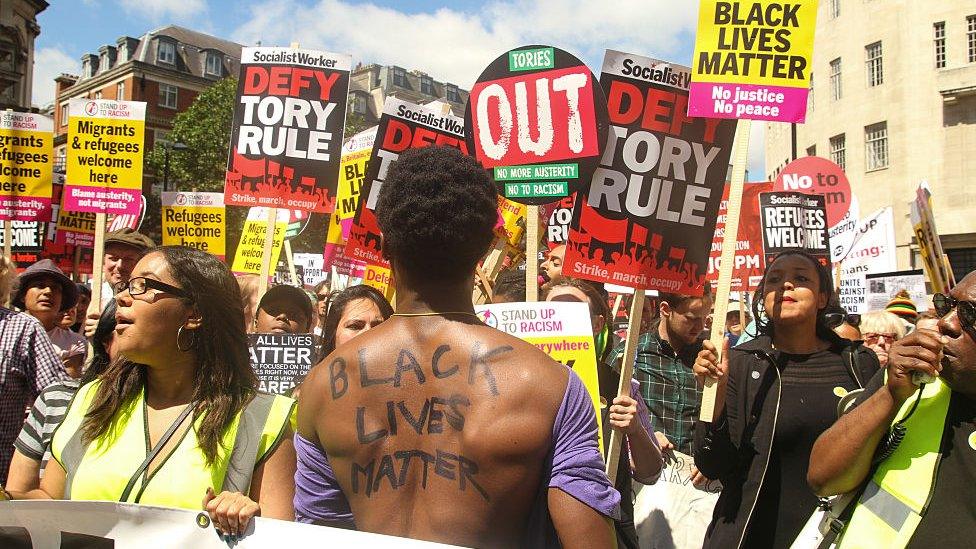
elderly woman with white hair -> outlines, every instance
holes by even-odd
[[[888,359],[888,353],[894,341],[900,339],[906,335],[905,323],[895,314],[885,311],[874,311],[861,316],[860,330],[866,346],[875,352],[882,368],[886,367]]]

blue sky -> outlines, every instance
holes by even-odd
[[[43,106],[53,99],[53,78],[62,72],[79,72],[81,56],[124,35],[137,37],[157,27],[173,23],[252,46],[259,40],[265,45],[287,44],[297,40],[303,47],[350,53],[356,61],[392,64],[423,70],[435,78],[468,88],[491,60],[510,48],[529,43],[549,43],[578,55],[598,74],[605,48],[615,49],[690,65],[698,2],[693,0],[462,0],[444,1],[336,0],[53,0],[50,7],[37,18],[42,30],[36,44],[34,103]],[[751,141],[750,176],[762,177],[762,124],[755,123]]]

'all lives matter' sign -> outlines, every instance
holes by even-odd
[[[260,382],[259,390],[271,393],[282,394],[296,385],[299,378],[306,375],[311,368],[314,357],[314,336],[310,334],[288,334],[265,333],[261,334],[249,334],[249,348],[251,364]]]
[[[471,91],[465,115],[466,136],[469,148],[486,169],[490,171],[501,195],[514,202],[537,205],[554,202],[579,190],[591,177],[606,139],[607,123],[606,101],[597,80],[583,62],[565,51],[550,46],[532,45],[509,51],[497,58],[485,69]]]

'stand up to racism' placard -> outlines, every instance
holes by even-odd
[[[30,221],[41,219],[50,219],[53,171],[53,123],[50,118],[35,113],[0,112],[0,219]]]
[[[143,180],[144,133],[146,104],[142,102],[103,100],[72,99],[69,104],[69,129],[67,139],[67,167],[66,184],[63,197],[63,208],[69,211],[139,215],[141,207],[141,192]]]
[[[252,367],[260,382],[259,390],[279,394],[284,393],[294,387],[298,379],[308,373],[314,359],[314,334],[293,334],[263,333],[261,334],[249,334],[249,349]]]
[[[817,0],[796,0],[789,2],[735,0],[731,1],[701,0],[688,113],[693,116],[791,122],[803,122],[805,118],[816,22]]]
[[[180,245],[193,247],[223,258],[225,253],[225,211],[222,193],[194,192],[163,192],[162,197],[162,245]]]
[[[241,235],[231,270],[237,273],[261,274],[261,270],[270,209],[261,207],[250,208]],[[289,217],[289,211],[284,209],[276,209],[276,219],[272,242],[271,261],[272,266],[277,264],[283,244]]]
[[[389,97],[386,101],[367,168],[364,186],[359,193],[366,199],[361,199],[344,253],[348,258],[374,265],[389,267],[389,263],[380,254],[380,230],[374,211],[379,194],[390,168],[396,161],[401,153],[409,149],[435,145],[455,147],[468,155],[468,147],[464,140],[464,123],[462,119],[449,114],[441,114],[415,104]]]
[[[275,47],[242,49],[241,72],[226,176],[225,201],[227,205],[277,207],[327,213],[334,209],[349,82],[351,56],[318,51]]]
[[[532,45],[509,51],[495,59],[483,72],[471,91],[465,115],[468,143],[479,162],[492,173],[500,195],[517,202],[536,205],[554,202],[575,192],[585,184],[595,168],[606,137],[606,114],[601,89],[584,63],[567,52],[550,46]]]
[[[827,216],[824,196],[819,194],[807,194],[796,192],[771,192],[760,194],[759,202],[763,229],[763,244],[767,264],[771,263],[779,253],[796,250],[805,251],[818,258],[823,265],[829,265],[830,261],[829,239],[827,229]]]
[[[713,239],[718,209],[721,202],[736,121],[686,117],[687,87],[691,76],[688,68],[640,56],[607,51],[601,81],[607,96],[610,121],[609,137],[598,168],[577,200],[562,271],[568,275],[635,288],[701,296],[708,264],[708,251]]]

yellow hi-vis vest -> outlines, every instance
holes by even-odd
[[[947,413],[951,397],[951,389],[939,379],[925,386],[917,409],[905,423],[906,435],[895,451],[880,464],[861,496],[848,523],[837,544],[838,549],[883,548],[904,548],[909,543],[927,508],[934,485]],[[917,393],[904,402],[894,421],[898,421],[906,415],[916,400]]]
[[[128,497],[127,502],[198,510],[209,486],[218,494],[223,490],[248,493],[253,470],[277,448],[289,426],[296,401],[283,396],[258,393],[233,420],[222,437],[215,462],[209,466],[197,441],[196,432],[202,422],[204,413],[196,419],[192,428],[187,430],[169,455],[162,454],[163,462],[150,474],[142,474]],[[137,396],[121,406],[106,434],[86,445],[82,443],[81,424],[95,396],[99,382],[95,381],[80,388],[71,403],[64,420],[54,433],[51,445],[52,455],[66,471],[64,499],[81,500],[119,501],[130,479],[148,455],[144,395],[144,391],[138,391]]]

